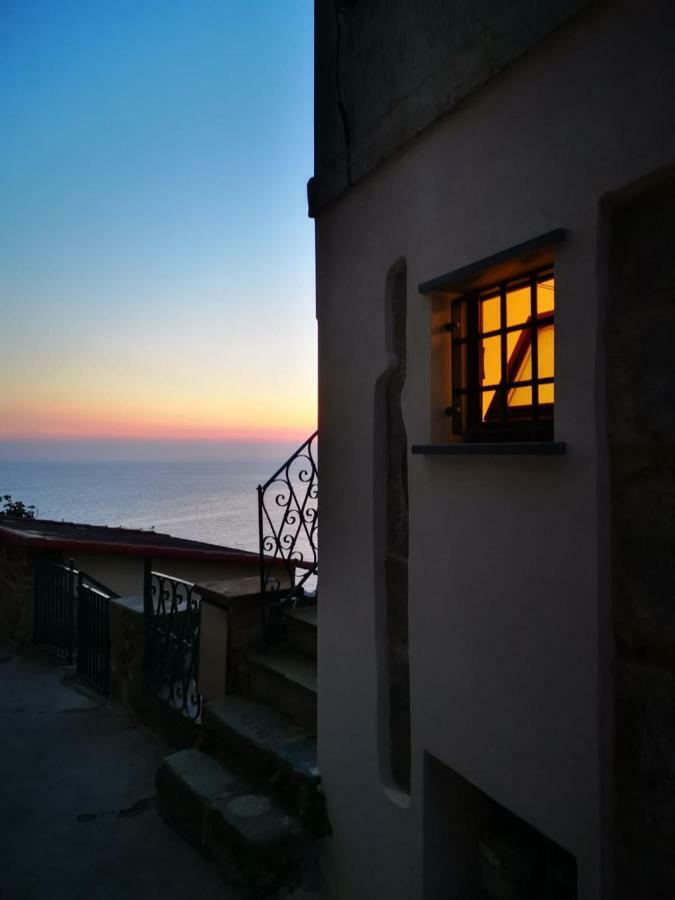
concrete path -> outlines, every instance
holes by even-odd
[[[163,823],[156,812],[154,778],[158,762],[169,751],[160,739],[119,712],[97,702],[67,683],[69,671],[37,652],[19,657],[11,647],[0,647],[0,900],[187,900],[233,900],[237,896],[202,857]]]

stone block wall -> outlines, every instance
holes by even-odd
[[[128,597],[109,600],[110,672],[110,695],[114,701],[130,708],[134,708],[143,688],[144,622],[142,597]]]
[[[32,640],[33,620],[33,578],[34,552],[24,548],[0,544],[0,638],[15,641],[21,648]]]
[[[368,0],[318,0],[315,8],[315,172],[309,186],[310,215],[317,215],[351,185],[368,175],[397,150],[495,76],[588,4],[590,0],[513,0],[502,4],[489,0],[415,0]]]
[[[610,283],[607,331],[607,372],[611,518],[610,523],[611,593],[615,647],[615,823],[616,897],[623,900],[672,898],[675,875],[675,371],[672,353],[675,346],[675,178],[647,190],[613,209],[610,226]]]
[[[407,434],[402,412],[401,401],[407,370],[406,326],[407,320],[407,267],[402,265],[391,280],[388,301],[388,347],[391,363],[386,379],[385,403],[386,407],[386,518],[384,564],[384,576],[386,599],[386,623],[387,669],[389,684],[389,760],[391,776],[396,786],[409,794],[411,777],[410,679],[409,662],[408,579],[409,537],[409,509],[407,455]]]

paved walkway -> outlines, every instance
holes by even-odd
[[[236,896],[204,858],[162,823],[155,808],[154,776],[159,761],[169,751],[160,739],[115,710],[101,705],[67,683],[69,671],[36,652],[20,657],[9,647],[0,645],[0,899],[5,900],[191,900],[233,900]]]

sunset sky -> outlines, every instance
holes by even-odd
[[[316,425],[316,346],[314,308],[313,227],[306,213],[306,182],[312,171],[312,0],[116,0],[112,2],[5,0],[0,13],[0,118],[3,138],[0,153],[0,300],[2,331],[0,362],[0,443],[20,454],[21,447],[68,442],[189,441],[302,440]]]

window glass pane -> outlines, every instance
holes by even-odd
[[[532,276],[517,277],[501,287],[503,295],[498,286],[451,301],[449,305],[453,328],[452,354],[453,426],[454,433],[469,433],[483,422],[485,426],[508,425],[507,435],[533,420],[533,401],[536,394],[539,406],[538,418],[550,420],[553,416],[554,384],[526,384],[542,378],[553,380],[555,367],[554,326],[552,319],[555,303],[555,280],[552,270],[543,270]],[[532,289],[536,291],[537,323],[532,322]],[[534,355],[538,358],[538,370],[533,372]],[[505,387],[503,380],[504,374],[512,387]],[[532,339],[536,340],[536,354],[533,354]],[[469,394],[459,393],[468,388]],[[506,303],[502,309],[502,295]]]
[[[547,384],[540,384],[538,390],[538,395],[539,403],[542,404],[554,403],[554,384],[551,383]]]
[[[515,388],[509,391],[508,400],[508,407],[531,406],[532,404],[532,388],[529,386]]]
[[[507,291],[506,300],[506,305],[507,327],[525,323],[531,318],[531,294],[529,282],[513,289]]]
[[[481,398],[482,421],[487,422],[502,421],[502,400],[503,392],[501,388],[496,391],[487,391],[482,393]]]
[[[499,335],[481,340],[481,385],[496,384],[500,382],[501,378],[501,339]]]
[[[532,378],[531,363],[531,333],[529,328],[518,331],[507,333],[507,378],[509,382],[517,380],[526,380]]]
[[[481,340],[481,357],[480,380],[481,385],[498,384],[501,380],[501,338],[498,336]],[[484,416],[494,396],[494,391],[488,391],[483,393],[482,398],[482,412]]]
[[[538,377],[543,378],[554,377],[554,325],[550,325],[538,328]]]
[[[537,287],[537,310],[538,314],[553,311],[555,303],[555,284],[553,275],[539,281]]]
[[[498,330],[500,327],[501,316],[500,315],[500,298],[497,296],[485,300],[481,300],[480,307],[480,331],[487,332]]]

